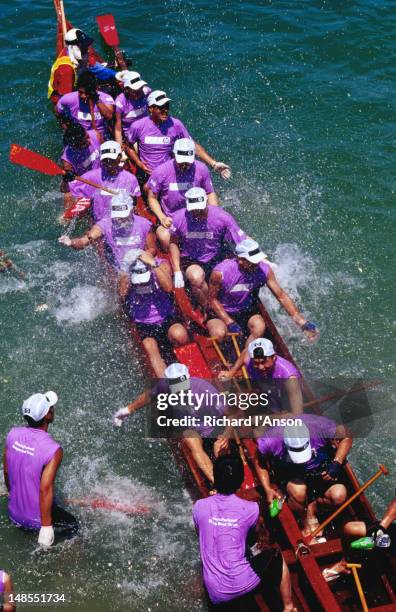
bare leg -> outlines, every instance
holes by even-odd
[[[205,279],[205,274],[203,269],[197,264],[193,264],[188,267],[186,271],[186,277],[190,284],[192,293],[201,306],[205,308],[207,304],[208,292],[208,286]]]
[[[168,334],[168,338],[171,344],[176,347],[180,347],[189,342],[189,338],[188,333],[185,327],[180,323],[176,323],[169,327]]]
[[[159,242],[161,247],[162,251],[167,252],[169,251],[170,237],[170,232],[166,229],[161,226],[157,228],[156,233]]]
[[[280,594],[282,599],[283,605],[283,612],[293,612],[294,608],[292,598],[292,593],[290,575],[288,568],[284,560],[283,559],[282,578],[280,584]]]
[[[249,336],[246,342],[245,347],[256,338],[263,337],[266,328],[264,320],[261,315],[257,314],[249,318],[248,325]]]
[[[220,343],[226,338],[227,328],[225,324],[222,320],[216,318],[214,319],[210,319],[207,323],[207,327],[210,337],[216,337]]]
[[[145,349],[149,356],[151,366],[152,366],[156,377],[161,378],[163,377],[166,366],[164,361],[159,351],[158,344],[154,338],[145,338],[143,341],[143,345]]]
[[[204,450],[202,438],[200,436],[197,432],[189,430],[184,432],[183,436],[184,440],[188,447],[191,453],[193,458],[208,480],[212,483],[214,482],[213,469],[213,465],[211,460]]]

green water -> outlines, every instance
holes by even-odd
[[[173,99],[173,111],[214,156],[231,164],[234,178],[228,183],[215,179],[222,202],[277,263],[279,280],[322,330],[321,341],[311,348],[302,343],[300,334],[269,298],[265,300],[301,367],[312,378],[340,376],[384,379],[382,388],[370,394],[377,425],[368,440],[357,440],[351,458],[361,480],[372,474],[381,460],[391,468],[393,474],[372,487],[370,498],[380,513],[393,493],[395,464],[394,371],[394,211],[395,105],[394,56],[395,2],[239,2],[121,1],[115,5],[66,0],[66,13],[75,24],[96,35],[95,15],[110,11],[115,15],[123,47],[151,86],[165,89]],[[129,518],[113,513],[74,509],[82,524],[82,537],[44,553],[36,549],[35,540],[8,524],[5,498],[0,499],[0,566],[12,573],[18,592],[65,592],[69,610],[201,610],[197,543],[190,517],[191,504],[166,445],[142,438],[144,415],[137,415],[120,431],[111,426],[111,412],[130,401],[143,388],[144,372],[135,347],[117,310],[112,291],[94,252],[70,253],[55,242],[62,231],[57,221],[61,206],[57,181],[8,164],[8,145],[14,141],[56,159],[60,153],[60,135],[46,104],[46,85],[55,47],[54,9],[50,1],[30,3],[15,0],[3,8],[0,56],[3,72],[1,156],[3,175],[0,212],[1,245],[27,274],[25,283],[8,274],[0,276],[0,356],[1,442],[13,424],[20,422],[18,410],[24,398],[37,390],[55,389],[61,398],[52,432],[65,449],[58,487],[65,497],[106,496],[126,502],[141,501],[153,507],[150,515]],[[48,310],[35,310],[44,303]]]

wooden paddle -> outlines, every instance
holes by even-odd
[[[10,160],[11,162],[48,175],[55,176],[65,175],[66,171],[60,166],[48,158],[42,155],[16,144],[12,144],[10,148]],[[75,176],[75,180],[79,181],[114,195],[118,195],[118,192],[79,176]]]
[[[356,586],[361,603],[363,612],[369,612],[369,609],[367,603],[361,583],[357,570],[361,569],[362,565],[355,563],[349,563],[345,566],[349,569],[352,569],[352,571]]]
[[[99,30],[106,44],[113,49],[117,63],[122,70],[127,70],[128,68],[127,64],[123,55],[119,47],[119,36],[116,28],[114,16],[111,14],[105,14],[96,17],[97,25],[98,23]]]

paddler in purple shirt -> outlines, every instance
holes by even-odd
[[[156,251],[155,236],[151,222],[143,217],[133,213],[133,200],[125,192],[111,198],[111,210],[110,217],[104,217],[90,228],[83,236],[74,238],[64,235],[58,239],[60,244],[80,251],[103,237],[106,243],[106,249],[105,253],[110,264],[114,266],[119,273],[119,294],[124,297],[125,292],[122,288],[125,283],[124,275],[128,278],[129,267],[144,249],[154,255]]]
[[[184,280],[183,271],[190,284],[194,296],[202,306],[206,307],[208,295],[208,287],[206,279],[215,265],[224,258],[225,241],[229,241],[235,245],[246,238],[246,234],[238,225],[234,218],[222,208],[208,205],[207,195],[204,189],[195,187],[185,192],[186,208],[176,211],[173,215],[173,220],[171,228],[170,256],[174,275],[174,287],[179,288],[184,286]]]
[[[121,162],[122,149],[118,142],[112,141],[103,142],[100,148],[100,168],[92,170],[84,174],[83,177],[116,192],[120,192],[128,194],[135,199],[141,195],[141,192],[137,180],[133,174],[123,169]],[[92,212],[94,220],[97,223],[102,219],[110,216],[112,194],[106,191],[101,190],[81,182],[72,180],[69,184],[70,192],[74,198],[87,198],[92,199]],[[66,179],[73,179],[73,175],[69,175]]]
[[[301,374],[294,364],[280,356],[276,355],[272,342],[265,338],[256,338],[248,344],[247,350],[243,352],[231,369],[219,373],[219,379],[226,380],[234,376],[244,364],[253,388],[268,392],[269,406],[271,412],[290,412],[295,416],[303,413],[303,399],[301,385]]]
[[[80,176],[91,170],[96,169],[100,167],[100,149],[101,141],[98,137],[97,133],[92,131],[87,131],[78,123],[72,123],[67,128],[63,136],[64,149],[62,154],[60,163],[66,172],[71,173],[62,180],[61,188],[61,192],[65,194],[65,208],[69,207],[71,203],[72,197],[70,193],[68,178],[74,178],[74,175]]]
[[[345,501],[347,494],[346,486],[339,481],[343,465],[352,446],[352,437],[343,425],[337,425],[333,420],[312,414],[303,414],[297,418],[303,422],[285,426],[272,426],[257,432],[258,462],[256,466],[259,479],[264,489],[269,504],[280,495],[271,485],[265,459],[269,460],[274,470],[277,481],[287,493],[289,506],[299,516],[303,529],[303,535],[307,536],[315,530],[319,524],[317,517],[318,504],[334,509]]]
[[[114,111],[114,99],[108,94],[97,90],[97,78],[90,72],[84,72],[78,77],[77,84],[77,90],[62,96],[59,100],[56,106],[56,111],[63,125],[67,126],[72,121],[76,121],[82,125],[86,130],[97,130],[102,137],[108,129],[108,124],[112,119]]]
[[[167,261],[154,257],[149,253],[143,251],[131,267],[129,274],[125,274],[128,280],[122,284],[122,297],[126,295],[126,310],[130,319],[134,322],[147,354],[154,373],[157,378],[161,377],[166,366],[160,350],[166,350],[168,346],[179,347],[189,342],[189,336],[187,330],[179,320],[172,294],[172,279],[170,266]]]
[[[262,527],[258,502],[241,499],[236,493],[244,481],[244,467],[238,454],[221,455],[214,463],[214,484],[217,494],[196,501],[193,508],[193,520],[198,533],[204,583],[208,598],[208,610],[222,612],[251,612],[259,610],[255,597],[268,587],[280,593],[284,612],[294,611],[292,600],[290,574],[279,550],[262,544]],[[248,540],[254,533],[259,540],[253,548],[255,555],[250,562],[247,556]]]
[[[165,412],[157,402],[160,394],[164,396],[191,392],[193,400],[177,406],[173,415],[178,418],[185,416],[195,416],[199,421],[191,428],[181,428],[177,430],[190,451],[196,463],[212,486],[214,481],[213,464],[207,452],[214,438],[213,450],[215,457],[222,452],[227,450],[229,446],[228,437],[230,433],[226,430],[215,439],[215,424],[206,426],[201,420],[204,414],[215,419],[226,414],[227,408],[223,395],[219,397],[219,391],[204,379],[191,377],[188,368],[183,364],[176,362],[171,364],[162,372],[161,377],[152,390],[148,390],[139,395],[134,401],[127,406],[119,409],[113,416],[113,423],[120,427],[127,417],[137,411],[150,405],[153,411],[152,416],[155,420]],[[158,426],[157,430],[162,428],[165,434],[169,432],[169,428]],[[170,406],[175,405],[168,403],[166,412],[172,410]],[[204,401],[199,403],[202,396]]]
[[[147,101],[149,115],[133,123],[127,135],[130,146],[127,149],[127,154],[136,165],[139,170],[139,181],[142,187],[153,171],[162,164],[171,159],[173,146],[176,140],[182,138],[192,139],[185,126],[180,120],[169,115],[170,104],[171,100],[164,91],[156,90],[149,94]],[[195,142],[197,156],[221,175],[224,179],[228,179],[231,175],[229,166],[212,158],[200,144]],[[134,148],[134,144],[138,144],[138,154]]]
[[[39,530],[38,543],[45,547],[52,546],[55,536],[54,527],[59,529],[68,537],[74,535],[78,529],[78,524],[74,517],[56,504],[54,497],[55,478],[63,457],[63,451],[59,444],[48,434],[48,428],[54,419],[54,407],[58,400],[56,393],[48,390],[45,394],[36,393],[23,402],[22,413],[28,425],[24,427],[14,427],[7,435],[3,457],[4,480],[9,492],[8,513],[13,523],[26,530]]]
[[[126,138],[129,129],[135,121],[148,115],[147,97],[152,90],[147,86],[147,82],[143,80],[138,72],[124,70],[116,74],[116,78],[121,82],[123,89],[122,93],[119,94],[115,100],[115,111],[116,115],[115,132],[115,139],[121,146]]]
[[[157,167],[152,173],[147,183],[148,205],[158,219],[160,226],[156,232],[163,251],[169,251],[170,235],[169,229],[172,224],[172,213],[186,206],[185,193],[193,187],[200,187],[204,189],[207,195],[209,205],[218,206],[218,200],[214,190],[209,170],[205,164],[195,159],[195,144],[193,140],[186,138],[182,138],[175,141],[173,152],[174,158]]]
[[[3,570],[0,570],[0,610],[3,612],[13,612],[16,610],[16,606],[13,600],[13,584],[10,575]]]
[[[209,280],[209,307],[216,318],[210,318],[207,324],[210,336],[217,337],[221,342],[225,337],[227,332],[244,334],[248,331],[247,344],[255,338],[263,336],[265,331],[265,322],[258,308],[258,294],[261,288],[267,286],[286,311],[300,327],[312,342],[320,333],[315,324],[307,320],[299,311],[290,296],[280,287],[269,262],[258,244],[255,240],[248,238],[236,244],[235,251],[236,258],[226,259],[214,267]],[[238,365],[242,365],[242,360]]]

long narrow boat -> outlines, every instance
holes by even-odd
[[[342,521],[337,521],[325,530],[327,542],[306,546],[296,519],[286,503],[276,520],[268,521],[265,498],[255,476],[255,487],[242,485],[239,495],[244,498],[259,501],[272,540],[281,548],[291,573],[294,606],[300,611],[351,611],[360,610],[360,602],[352,576],[345,576],[330,584],[325,581],[322,575],[322,569],[339,560],[343,552],[340,536],[342,524],[347,520],[365,520],[371,522],[375,520],[375,515],[365,495],[361,494],[342,515]],[[360,575],[369,609],[378,612],[390,612],[396,609],[396,584],[391,564],[386,556],[371,552],[364,555]],[[194,342],[174,350],[176,359],[189,367],[191,375],[208,379],[214,378],[222,367],[217,354],[209,338],[201,334],[194,334]],[[209,495],[208,484],[186,447],[180,440],[169,440],[170,447],[193,500]],[[293,358],[262,303],[257,304],[266,322],[266,334],[274,343],[278,354],[294,362]],[[59,0],[54,0],[57,17],[57,56],[63,50],[63,27],[71,28],[71,24],[65,20]],[[346,464],[342,478],[350,495],[357,491],[360,485],[350,465]],[[279,600],[265,599],[260,594],[257,598],[257,604],[262,611],[271,611],[281,609]],[[254,474],[253,458],[256,452],[255,441],[243,440],[245,456]],[[311,401],[316,398],[304,380],[305,401]],[[131,323],[131,331],[144,352],[143,346]],[[147,369],[151,368],[146,354]]]

